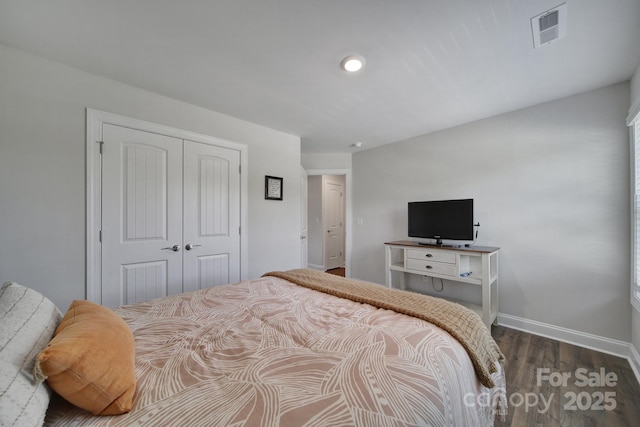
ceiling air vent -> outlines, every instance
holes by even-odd
[[[534,44],[534,48],[538,48],[566,36],[566,20],[567,4],[564,3],[556,7],[532,18],[531,21]]]

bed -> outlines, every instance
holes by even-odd
[[[286,272],[272,272],[258,279],[157,299],[112,310],[130,328],[135,344],[134,362],[135,384],[131,410],[119,415],[96,416],[69,403],[53,392],[44,425],[120,426],[143,425],[186,426],[491,426],[496,418],[503,418],[506,410],[506,396],[502,354],[477,315],[461,306],[438,299],[309,270],[294,270]]]

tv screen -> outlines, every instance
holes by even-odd
[[[460,199],[456,200],[425,201],[408,203],[408,237],[436,239],[439,245],[442,239],[453,240],[473,240],[473,199]]]

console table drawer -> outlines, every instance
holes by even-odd
[[[456,276],[456,265],[451,263],[446,263],[436,262],[428,260],[418,259],[407,259],[406,264],[406,269],[414,270],[418,272],[433,273],[439,274],[443,275]]]
[[[407,249],[407,258],[414,259],[426,260],[431,261],[449,263],[454,264],[456,261],[456,256],[454,253],[439,251],[432,251],[420,249]]]

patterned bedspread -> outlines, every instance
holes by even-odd
[[[147,425],[156,426],[492,426],[497,407],[505,401],[504,378],[501,368],[492,375],[496,387],[488,389],[479,382],[467,353],[452,336],[427,321],[308,289],[276,277],[265,278],[193,292],[123,307],[116,310],[132,329],[136,342],[136,366],[137,388],[133,411],[117,416],[95,417],[60,400],[54,400],[47,416],[46,425],[119,426]]]

